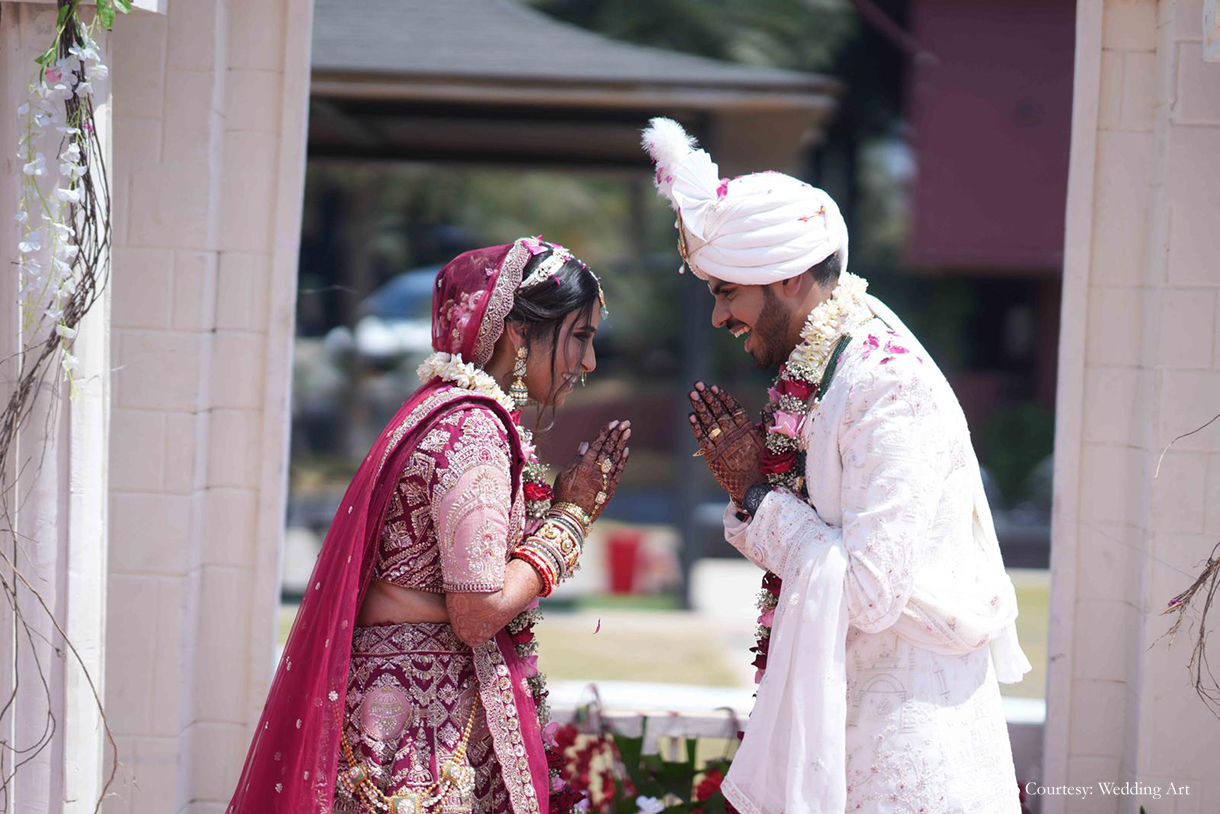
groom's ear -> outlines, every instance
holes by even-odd
[[[807,290],[806,282],[809,275],[805,274],[798,274],[773,284],[779,288],[778,293],[783,296],[791,298],[804,296]]]

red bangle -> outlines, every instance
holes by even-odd
[[[512,557],[524,561],[534,569],[543,583],[543,587],[538,596],[543,597],[549,596],[557,585],[558,579],[557,575],[553,573],[553,566],[549,565],[543,555],[527,547],[523,546],[514,550]]]

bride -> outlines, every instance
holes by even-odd
[[[504,812],[547,813],[552,785],[541,735],[546,691],[534,665],[532,634],[537,602],[577,568],[585,536],[612,497],[628,457],[629,422],[610,422],[592,442],[585,442],[551,487],[534,453],[530,432],[520,426],[520,407],[532,398],[553,412],[596,363],[592,343],[605,304],[598,278],[566,249],[533,237],[460,255],[440,271],[433,294],[433,354],[419,369],[423,383],[387,425],[355,474],[330,527],[259,720],[229,812],[245,814],[272,812]]]

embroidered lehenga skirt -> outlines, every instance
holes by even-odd
[[[449,792],[426,811],[452,814],[505,814],[511,809],[482,708],[471,709],[479,695],[471,651],[446,623],[406,623],[358,628],[354,630],[346,705],[345,734],[355,756],[384,796],[415,794],[435,799],[444,776],[473,773],[473,787],[449,785]],[[336,783],[335,814],[382,814],[350,794],[342,781]],[[469,723],[470,733],[464,756],[460,747]],[[350,768],[342,756],[339,763],[340,774]]]

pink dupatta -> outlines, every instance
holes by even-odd
[[[447,411],[474,403],[492,409],[510,429],[514,492],[524,461],[514,419],[492,399],[435,380],[415,391],[385,428],[354,475],[331,524],[273,680],[228,811],[232,814],[283,812],[324,814],[332,810],[339,759],[340,725],[347,687],[352,635],[356,617],[376,564],[379,537],[397,477],[421,438],[419,430]],[[549,806],[549,779],[537,713],[526,679],[525,666],[504,630],[492,640],[472,650],[479,692],[514,814],[545,814]],[[520,239],[516,243],[467,252],[446,265],[439,274],[433,298],[433,347],[483,366],[489,361],[531,253]]]

